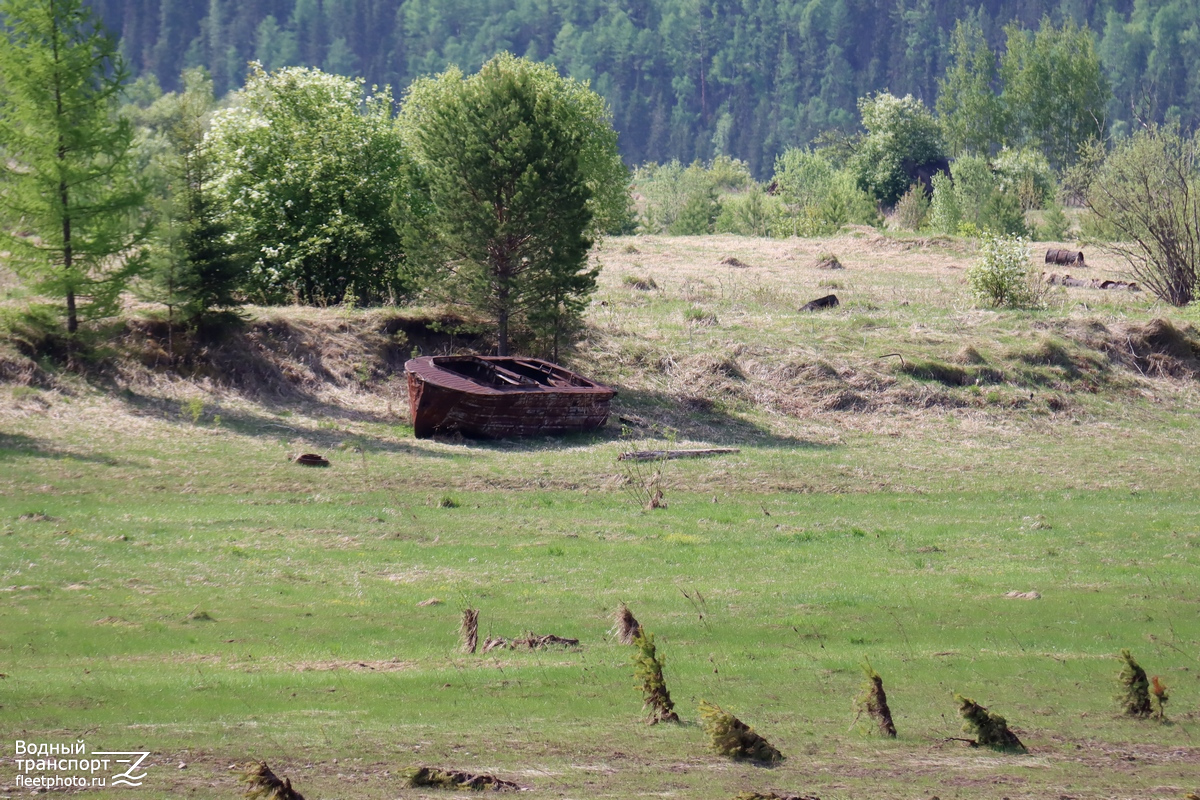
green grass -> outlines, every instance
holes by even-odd
[[[1177,797],[1200,788],[1200,746],[1195,742],[1200,691],[1200,512],[1195,483],[1200,441],[1194,382],[1145,379],[1094,359],[1096,350],[1037,328],[1039,314],[989,319],[997,339],[958,332],[940,305],[892,306],[877,319],[855,311],[817,321],[744,324],[771,302],[741,288],[710,309],[667,271],[653,271],[664,295],[602,324],[643,331],[644,358],[603,374],[622,388],[618,412],[643,420],[584,437],[489,444],[414,440],[409,427],[381,408],[303,401],[269,404],[219,392],[194,397],[151,382],[106,392],[64,376],[56,390],[0,387],[0,674],[0,727],[12,741],[87,742],[91,749],[152,749],[147,786],[105,796],[231,798],[240,792],[230,765],[261,757],[309,798],[438,797],[401,786],[400,771],[416,763],[497,774],[532,788],[532,797],[731,797],[744,790],[854,797],[1028,798]],[[883,366],[906,392],[953,392],[964,404],[778,413],[756,401],[772,336],[828,367],[796,382],[798,393],[881,354],[888,333],[935,341],[926,355]],[[631,656],[608,632],[621,601],[653,632],[682,725],[646,726]],[[770,771],[711,755],[696,709],[704,698],[747,722],[789,758]],[[667,509],[644,512],[626,484],[652,475],[615,462],[625,448],[736,441],[740,454],[661,464]],[[1167,725],[1123,718],[1114,699],[1123,646],[1172,690]],[[955,691],[1005,716],[1032,753],[1021,757],[962,747]],[[457,644],[459,613],[468,606],[480,609],[480,636],[553,633],[582,640],[579,649],[463,655]],[[889,742],[851,725],[865,658],[882,675],[900,736]],[[854,252],[839,244],[849,280],[879,293],[891,278],[856,273]],[[1070,401],[1069,413],[1027,399],[1039,380]],[[714,409],[688,413],[675,398],[678,389],[716,399]],[[304,469],[286,460],[289,452],[327,453],[330,469]],[[717,315],[718,325],[689,326],[680,312],[697,306]],[[948,368],[1000,376],[977,384],[943,380]],[[640,303],[613,269],[603,290]],[[14,764],[0,761],[0,788],[13,786]],[[702,255],[704,265],[729,252],[723,240]],[[683,374],[693,367],[714,379],[703,386]],[[790,335],[814,336],[825,343],[787,344]],[[666,239],[638,243],[645,259]],[[1040,592],[1040,600],[1006,599],[1012,592]],[[591,338],[587,348],[615,347],[612,339]]]

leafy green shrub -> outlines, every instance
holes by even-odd
[[[769,236],[776,219],[785,213],[782,201],[778,198],[767,194],[761,187],[756,184],[746,191],[723,196],[720,200],[720,210],[713,227],[715,233],[729,233],[747,236]]]
[[[1040,273],[1031,262],[1028,242],[1022,237],[998,236],[985,232],[981,234],[979,261],[966,271],[968,285],[976,301],[996,307],[1019,308],[1039,306],[1046,290],[1041,281]]]
[[[860,187],[886,207],[895,205],[911,182],[905,165],[923,165],[944,158],[945,151],[940,125],[922,101],[909,95],[902,98],[883,92],[872,96],[860,98],[858,103],[863,125],[867,131],[848,165]]]
[[[1023,210],[1045,208],[1054,201],[1057,187],[1054,171],[1045,156],[1038,150],[1003,148],[994,158],[992,164],[997,180],[997,187],[1001,192],[1017,196]]]
[[[843,226],[849,224],[879,225],[880,220],[876,201],[858,186],[854,174],[847,170],[838,170],[821,154],[794,148],[787,151],[776,160],[774,181],[779,189],[779,196],[787,208],[786,213],[776,217],[772,236],[817,236],[835,233]]]

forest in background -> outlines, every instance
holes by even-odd
[[[776,157],[790,146],[804,145],[826,130],[853,131],[858,125],[856,99],[876,90],[913,95],[932,107],[950,59],[952,30],[958,18],[976,22],[994,50],[1004,45],[1006,23],[1037,29],[1043,16],[1088,26],[1096,35],[1097,49],[1114,92],[1107,111],[1109,128],[1119,136],[1141,120],[1175,122],[1190,130],[1200,122],[1200,1],[1188,0],[987,0],[964,15],[961,4],[944,0],[616,0],[208,0],[96,0],[92,5],[116,34],[133,75],[154,75],[165,90],[177,89],[182,69],[201,65],[211,73],[217,95],[242,86],[250,60],[258,60],[269,70],[288,65],[309,65],[403,91],[413,79],[455,64],[470,72],[500,50],[553,63],[567,76],[587,80],[609,102],[626,163],[707,160],[719,154],[742,159],[759,179],[769,176]]]

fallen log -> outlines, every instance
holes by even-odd
[[[661,460],[668,460],[726,454],[740,453],[740,448],[708,448],[704,449],[678,450],[658,450],[630,451],[619,455],[617,461],[632,461],[639,462]]]

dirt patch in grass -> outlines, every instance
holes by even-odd
[[[352,660],[333,660],[303,661],[290,664],[294,671],[303,672],[315,671],[322,672],[345,670],[357,672],[398,672],[411,670],[419,667],[416,662],[394,658],[387,660],[372,660],[368,661]]]

